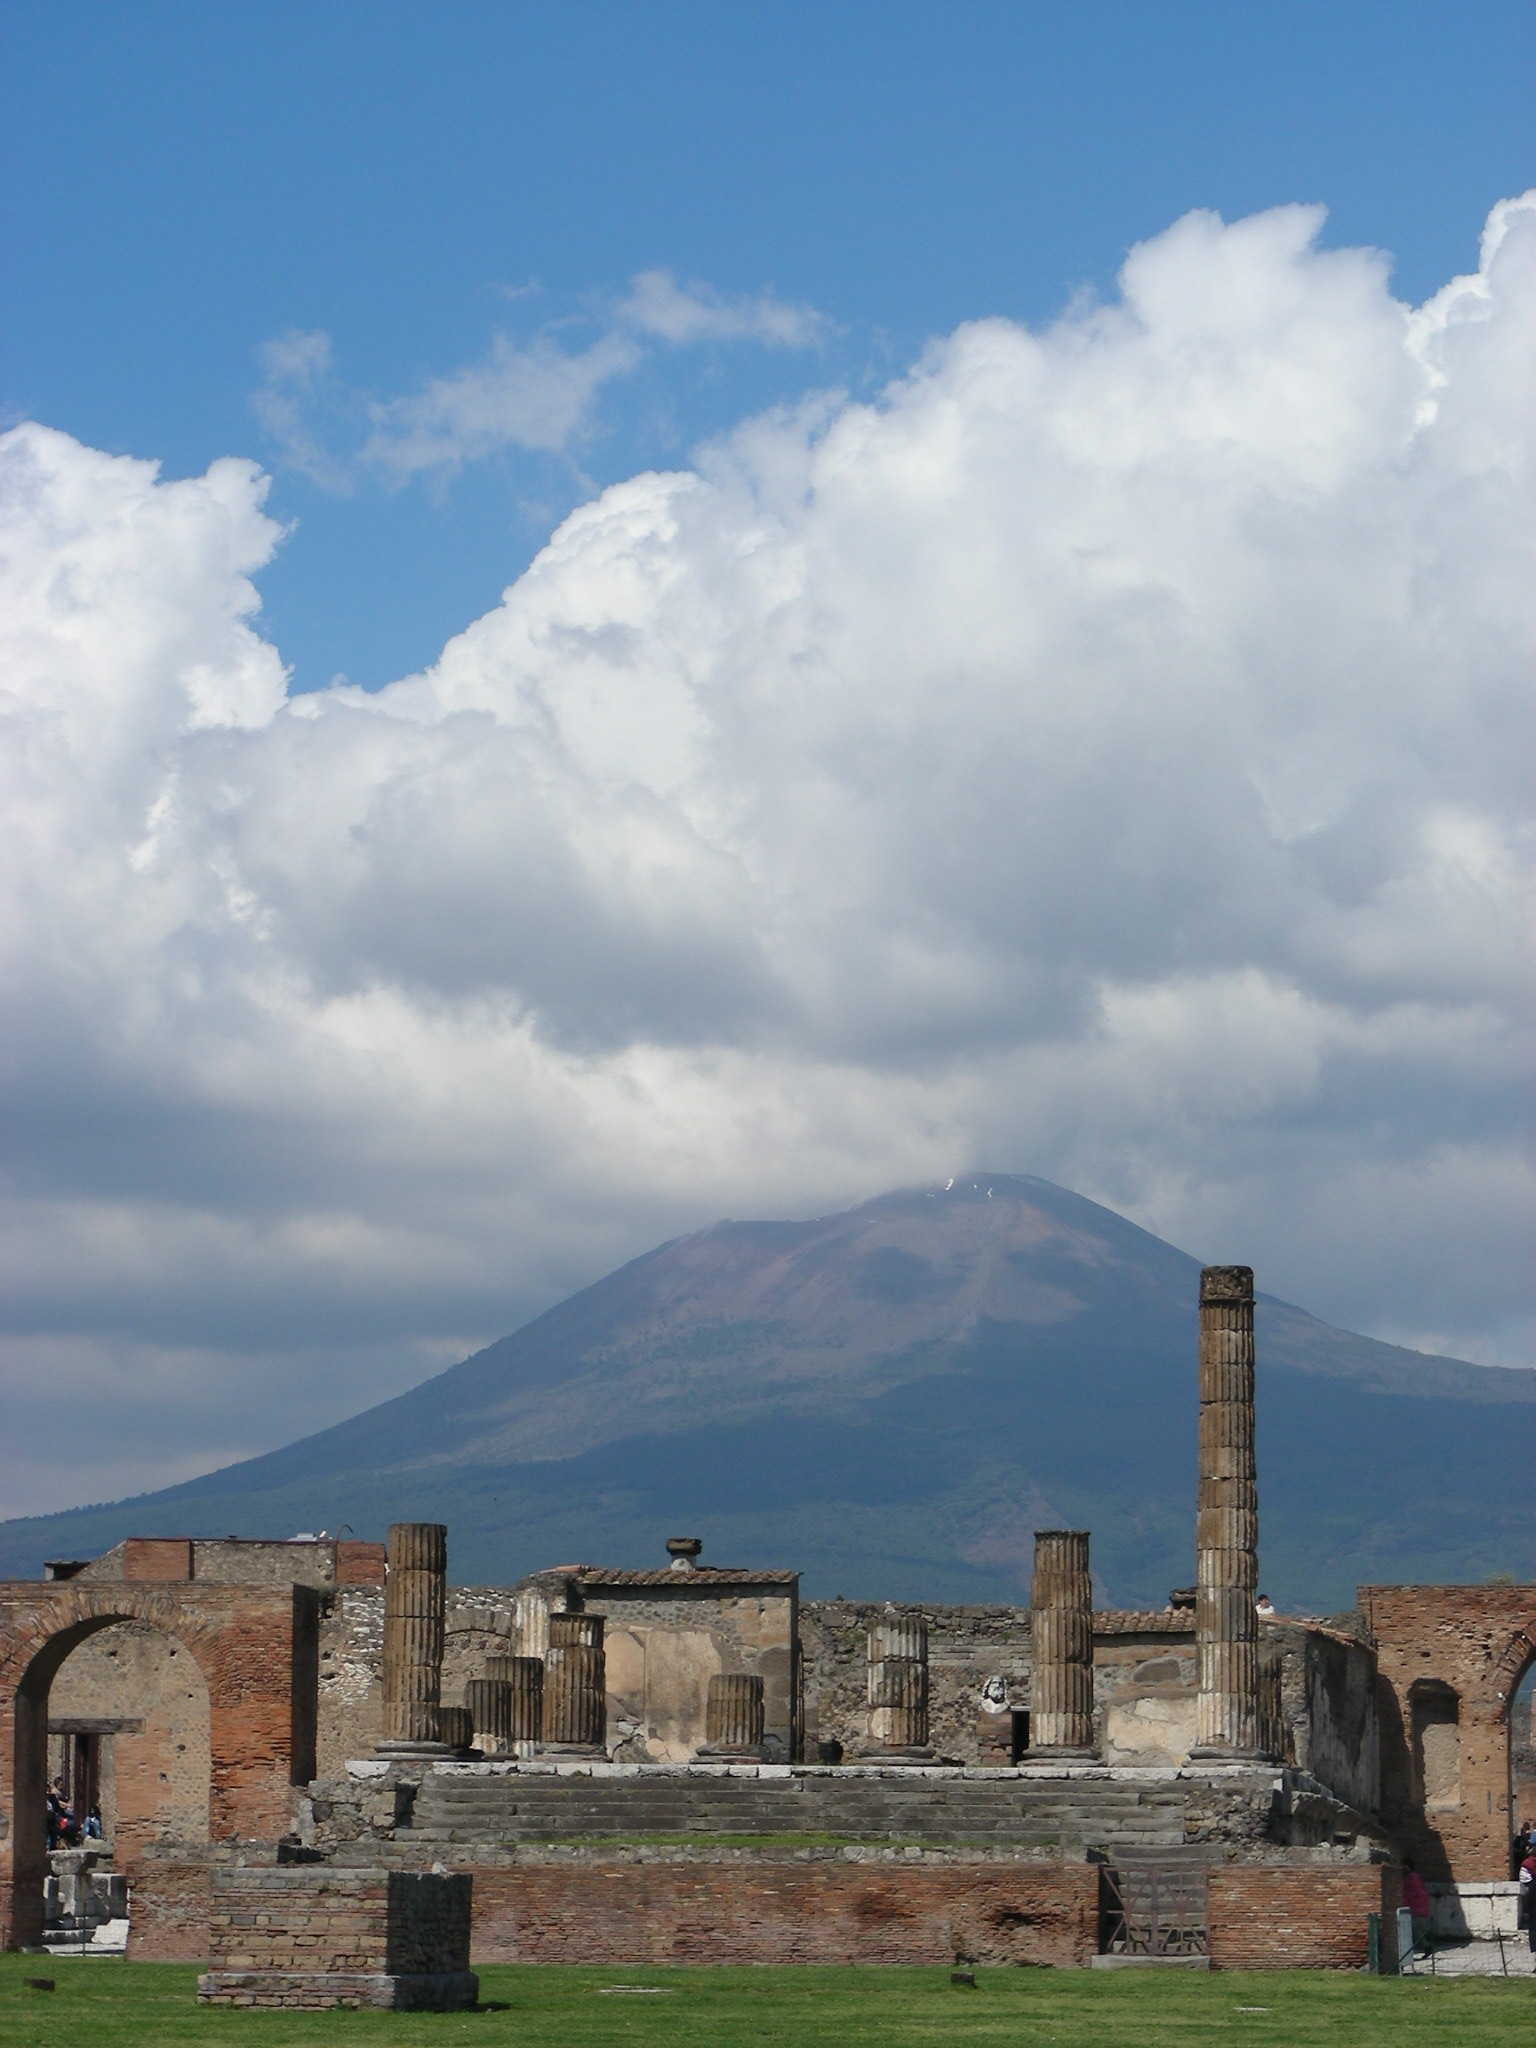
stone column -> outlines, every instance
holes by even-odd
[[[526,1758],[534,1755],[541,1739],[544,1664],[543,1657],[528,1655],[490,1657],[487,1661],[487,1678],[507,1685],[508,1695],[507,1754]]]
[[[469,1751],[473,1746],[475,1732],[472,1713],[467,1705],[457,1706],[439,1706],[438,1713],[441,1742],[448,1748],[461,1753]]]
[[[762,1755],[765,1724],[764,1683],[760,1675],[738,1674],[713,1674],[708,1681],[706,1713],[706,1750],[711,1753]]]
[[[1085,1531],[1037,1531],[1031,1594],[1031,1655],[1029,1759],[1043,1761],[1087,1760],[1094,1755],[1092,1591],[1089,1562],[1089,1533]]]
[[[927,1638],[926,1621],[921,1615],[902,1615],[889,1606],[880,1620],[869,1628],[867,1643],[867,1684],[868,1730],[872,1746],[899,1751],[926,1751],[929,1739]]]
[[[511,1709],[511,1686],[506,1680],[488,1677],[467,1681],[465,1689],[465,1706],[471,1718],[474,1742],[486,1756],[501,1756],[508,1753]]]
[[[549,1617],[549,1645],[544,1668],[541,1725],[541,1747],[602,1753],[605,1735],[605,1664],[602,1615],[551,1613]]]
[[[446,1528],[443,1524],[392,1524],[388,1530],[383,1657],[384,1747],[436,1745],[440,1742],[439,1716],[446,1585]]]
[[[1257,1509],[1254,1418],[1255,1365],[1253,1275],[1248,1267],[1208,1267],[1202,1270],[1199,1309],[1199,1398],[1196,1629],[1198,1667],[1197,1758],[1259,1756],[1257,1585]]]

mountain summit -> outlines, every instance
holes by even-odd
[[[705,1533],[710,1556],[798,1566],[813,1594],[1025,1600],[1035,1526],[1090,1527],[1095,1573],[1108,1600],[1157,1604],[1193,1574],[1197,1261],[1105,1208],[1037,1178],[976,1173],[942,1186],[899,1191],[812,1222],[725,1222],[655,1249],[412,1392],[291,1446],[137,1501],[0,1525],[0,1572],[37,1571],[44,1555],[90,1555],[126,1533],[267,1533],[348,1522],[360,1536],[402,1517],[447,1521],[455,1579],[502,1581],[554,1561],[657,1562],[662,1537],[685,1524]],[[1536,1567],[1536,1535],[1519,1487],[1536,1458],[1536,1376],[1425,1356],[1337,1330],[1261,1292],[1257,1311],[1260,1534],[1265,1589],[1284,1604],[1343,1605],[1358,1580],[1467,1578]]]

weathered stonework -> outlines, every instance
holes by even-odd
[[[433,1744],[439,1740],[446,1583],[446,1527],[441,1524],[401,1524],[389,1527],[383,1650],[383,1696],[385,1744]]]
[[[1092,1596],[1088,1532],[1052,1531],[1036,1533],[1031,1605],[1032,1661],[1030,1696],[1030,1755],[1048,1760],[1064,1755],[1086,1757],[1092,1753],[1094,1733]]]
[[[209,1701],[209,1831],[218,1836],[273,1840],[290,1828],[295,1786],[309,1783],[315,1768],[315,1674],[319,1594],[292,1584],[252,1588],[151,1579],[75,1580],[0,1583],[0,1948],[36,1941],[41,1933],[45,1845],[43,1797],[49,1696],[54,1678],[73,1649],[98,1631],[124,1621],[150,1626],[176,1641],[197,1663]]]
[[[1427,1878],[1491,1881],[1510,1878],[1511,1837],[1519,1815],[1512,1811],[1508,1713],[1522,1678],[1536,1658],[1536,1585],[1489,1585],[1473,1587],[1361,1587],[1360,1612],[1374,1639],[1378,1665],[1382,1816]]]
[[[605,1728],[604,1626],[602,1615],[562,1613],[549,1616],[550,1641],[545,1663],[542,1705],[541,1747],[603,1752]]]
[[[760,1676],[749,1674],[715,1674],[709,1681],[706,1728],[708,1752],[712,1754],[762,1755],[763,1750],[764,1716],[763,1682]]]
[[[876,1749],[927,1752],[929,1739],[927,1626],[921,1612],[887,1607],[868,1630],[866,1691],[869,1741]]]
[[[1197,1736],[1200,1752],[1241,1756],[1263,1754],[1260,1734],[1257,1597],[1257,1492],[1254,1447],[1254,1333],[1253,1274],[1248,1267],[1207,1267],[1201,1274],[1199,1313],[1199,1417],[1196,1534],[1197,1562],[1196,1623],[1199,1676]]]
[[[286,2008],[363,2007],[446,2011],[474,2007],[479,1983],[469,1968],[472,1886],[470,1876],[334,1870],[314,1867],[270,1868],[211,1869],[208,1876],[207,1951],[211,1966],[198,1982],[199,2003]]]

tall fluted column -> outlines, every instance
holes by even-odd
[[[875,1747],[897,1751],[926,1749],[929,1739],[927,1627],[925,1617],[886,1609],[881,1619],[869,1628],[867,1640],[867,1698],[869,1739]]]
[[[439,1716],[446,1585],[446,1529],[443,1524],[392,1524],[388,1530],[383,1659],[384,1746],[434,1744],[440,1741]]]
[[[1093,1756],[1093,1623],[1088,1531],[1044,1531],[1036,1533],[1031,1598],[1031,1657],[1029,1758],[1045,1761]]]
[[[549,1617],[549,1647],[545,1661],[542,1707],[542,1745],[547,1748],[602,1751],[605,1737],[605,1662],[602,1615],[551,1613]]]
[[[1214,1757],[1259,1755],[1257,1588],[1257,1505],[1254,1414],[1255,1363],[1253,1273],[1247,1266],[1203,1268],[1199,1304],[1199,1401],[1196,1632],[1198,1667],[1197,1755]]]

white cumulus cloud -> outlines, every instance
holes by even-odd
[[[806,1212],[977,1162],[1047,1174],[1122,1207],[1199,1254],[1254,1260],[1263,1285],[1343,1322],[1504,1360],[1530,1359],[1529,922],[1531,903],[1531,320],[1536,307],[1536,200],[1495,210],[1477,271],[1416,310],[1394,300],[1381,256],[1319,247],[1320,213],[1288,207],[1231,224],[1196,213],[1130,253],[1116,298],[1039,330],[982,319],[937,342],[873,403],[826,399],[747,422],[680,472],[632,477],[573,514],[507,594],[419,676],[288,699],[279,654],[256,633],[254,579],[279,542],[255,468],[232,460],[181,483],[30,425],[0,440],[10,1366],[18,1400],[39,1367],[89,1390],[108,1470],[181,1473],[191,1438],[222,1454],[279,1440],[391,1390],[653,1241],[722,1213]],[[619,328],[590,360],[510,350],[378,415],[376,459],[445,469],[507,436],[558,446],[629,341]],[[638,281],[626,318],[676,340],[760,316],[659,278]],[[15,1508],[62,1484],[29,1449],[8,1482]],[[291,384],[325,370],[313,348],[268,367]]]

